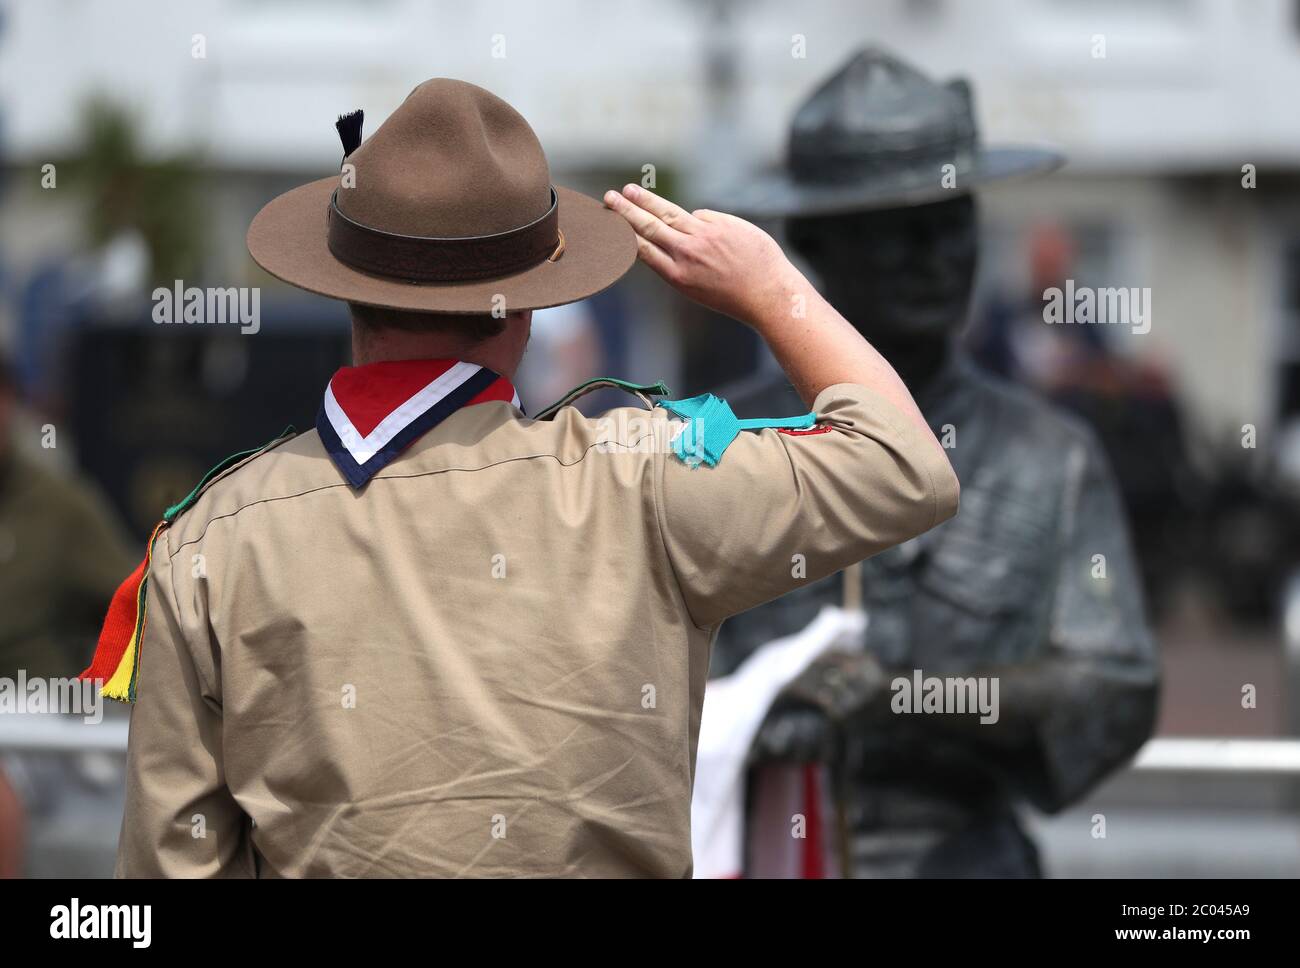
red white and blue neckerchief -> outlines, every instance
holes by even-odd
[[[519,408],[519,397],[510,381],[479,365],[453,360],[407,360],[382,362],[339,369],[329,381],[317,419],[318,434],[333,461],[354,488],[360,488],[418,438],[460,408],[490,401],[505,401]]]

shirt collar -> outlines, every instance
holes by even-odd
[[[418,438],[462,407],[499,400],[519,407],[519,397],[510,381],[479,365],[450,359],[387,361],[339,369],[330,380],[316,421],[321,440],[337,467],[354,488],[360,488]]]

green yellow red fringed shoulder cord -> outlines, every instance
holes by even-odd
[[[295,433],[290,426],[285,432],[264,446],[231,455],[212,468],[184,499],[164,511],[163,518],[152,531],[143,560],[118,588],[113,597],[103,624],[91,664],[77,678],[101,683],[101,693],[104,697],[126,702],[135,702],[141,648],[146,622],[147,587],[153,546],[162,532],[182,513],[194,504],[209,484],[236,465],[282,442]]]
[[[112,598],[90,666],[79,675],[80,680],[102,681],[101,693],[104,697],[129,702],[134,702],[138,665],[139,645],[145,624],[147,580],[153,543],[168,524],[165,520],[155,526],[149,540],[144,559],[119,587]]]

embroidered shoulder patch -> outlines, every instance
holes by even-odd
[[[779,431],[816,433],[825,431],[815,426],[816,418],[815,412],[784,418],[737,418],[727,401],[712,394],[678,400],[661,400],[656,404],[686,421],[685,425],[672,441],[673,450],[678,459],[690,466],[697,467],[701,462],[714,467],[742,430],[775,429]]]

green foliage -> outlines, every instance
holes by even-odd
[[[186,153],[163,157],[147,157],[141,148],[136,119],[123,107],[98,97],[87,102],[81,113],[82,142],[77,152],[59,167],[68,175],[68,183],[87,198],[86,231],[89,243],[99,247],[124,229],[134,229],[143,236],[150,255],[150,286],[195,277],[200,273],[204,251],[204,215],[201,190],[202,176],[198,154]]]

